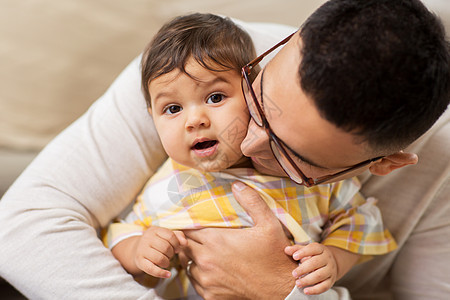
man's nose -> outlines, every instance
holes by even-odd
[[[273,156],[270,147],[269,142],[269,138],[264,128],[259,126],[251,118],[248,128],[246,136],[241,144],[241,150],[245,156],[252,157],[269,158]]]
[[[209,127],[210,125],[210,120],[206,113],[203,109],[197,108],[194,108],[190,109],[187,115],[188,115],[185,126],[187,130],[190,130],[201,127]]]

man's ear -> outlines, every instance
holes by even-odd
[[[406,153],[401,151],[385,157],[375,162],[371,165],[369,169],[372,174],[381,176],[386,175],[397,169],[401,168],[408,165],[415,165],[418,161],[418,156],[413,153]]]

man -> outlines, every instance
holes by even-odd
[[[301,181],[303,176],[315,179],[347,170],[361,162],[367,162],[358,172],[368,168],[373,175],[386,175],[407,165],[417,163],[418,155],[401,150],[418,138],[438,119],[449,104],[449,49],[444,40],[444,34],[434,19],[418,1],[330,1],[316,11],[287,44],[261,72],[253,85],[254,93],[264,113],[254,110],[247,137],[242,144],[244,154],[251,157],[257,169],[265,173],[281,176],[285,173]],[[400,246],[400,250],[357,267],[340,282],[349,288],[354,298],[377,297],[384,299],[395,297],[408,299],[445,298],[448,293],[449,268],[440,263],[449,260],[448,239],[450,231],[448,218],[449,206],[448,122],[435,129],[436,135],[443,135],[442,127],[447,126],[447,134],[442,142],[438,137],[423,137],[430,142],[448,144],[443,158],[430,159],[425,146],[420,149],[417,143],[410,149],[419,149],[427,162],[445,166],[430,170],[421,164],[422,171],[409,168],[385,179],[371,178],[365,185],[366,196],[379,196],[384,219]],[[248,188],[241,186],[236,197],[251,199],[251,209],[258,225],[254,229],[231,231],[216,229],[208,229],[187,233],[193,253],[188,252],[186,260],[192,260],[190,270],[198,289],[207,299],[235,295],[257,299],[270,298],[277,295],[281,298],[289,294],[294,285],[292,274],[293,262],[281,254],[286,243],[281,227],[271,216],[263,202]],[[275,144],[282,144],[298,169],[292,167],[277,146],[271,148]],[[302,280],[301,285],[308,286],[308,282]],[[343,178],[356,173],[348,172]],[[259,119],[267,118],[266,124]],[[278,156],[278,164],[273,155]]]
[[[369,168],[373,174],[384,175],[397,168],[416,163],[417,155],[399,151],[429,128],[449,103],[449,54],[443,31],[418,1],[349,1],[330,1],[317,15],[323,17],[310,19],[310,28],[319,28],[308,37],[303,28],[301,35],[297,33],[263,71],[253,86],[255,95],[267,121],[261,123],[262,115],[251,115],[257,123],[250,123],[247,143],[242,144],[245,154],[252,156],[258,169],[267,173],[286,176],[272,154],[268,134],[281,145],[295,164],[291,163],[278,146],[273,146],[278,158],[292,177],[306,182],[347,170],[349,176]],[[144,122],[145,104],[136,84],[139,80],[136,64],[132,64],[98,103],[84,116],[46,148],[0,202],[0,243],[0,274],[31,298],[127,298],[131,299],[156,297],[153,293],[134,283],[97,239],[95,229],[106,224],[125,207],[164,158],[149,118]],[[450,272],[444,262],[449,260],[449,236],[448,165],[448,121],[443,120],[432,132],[413,145],[426,165],[400,169],[384,179],[369,178],[362,191],[368,196],[377,196],[387,226],[400,244],[400,251],[355,267],[340,283],[349,288],[354,298],[439,298],[449,293],[446,282]],[[291,272],[295,264],[282,252],[287,244],[282,229],[250,189],[235,184],[236,196],[254,219],[256,226],[251,229],[222,231],[211,229],[187,233],[190,240],[183,260],[185,265],[192,260],[190,271],[198,292],[207,299],[232,298],[272,299],[299,296]],[[404,45],[402,37],[386,31],[387,21],[399,25],[406,24],[410,43],[399,56],[397,45]],[[399,61],[398,57],[415,57],[407,51],[420,49],[427,53],[425,62],[435,55],[435,68],[429,75],[417,76],[431,64],[420,62],[421,56],[413,60]],[[357,99],[373,98],[370,109],[366,105],[358,123],[347,123]],[[362,28],[351,22],[342,28],[340,21],[363,21],[375,11],[390,15],[388,19],[381,19]],[[324,67],[346,62],[345,55],[354,60],[354,69],[345,69],[337,74]],[[349,35],[356,49],[332,39],[341,27],[341,34],[359,32],[356,36]],[[324,53],[318,57],[308,57],[308,46],[317,43]],[[392,101],[401,108],[404,102],[412,104],[393,112],[389,109],[379,111]],[[366,80],[378,63],[392,67],[374,74],[371,80]],[[369,28],[391,39],[386,44],[379,36],[366,35]],[[338,105],[323,104],[331,113],[319,110],[318,98]],[[380,125],[402,124],[397,118],[408,121],[399,132],[395,126],[387,128]],[[328,53],[334,46],[344,55],[333,58]],[[368,64],[363,56],[354,56],[368,42],[362,53],[369,51]],[[326,29],[322,35],[329,38],[327,47],[321,47],[322,39],[317,34]],[[396,72],[414,64],[420,65],[416,71]],[[426,48],[418,42],[433,32]],[[272,104],[281,114],[269,114],[267,108]],[[349,14],[333,18],[329,15],[339,11]],[[307,80],[324,84],[317,90]],[[434,111],[433,117],[422,119],[426,111]],[[417,79],[417,85],[412,91],[404,86],[416,86],[409,78]],[[379,56],[384,50],[395,51],[389,56]],[[376,134],[379,130],[390,137],[384,145],[384,135]],[[403,133],[411,125],[415,135]],[[252,32],[258,50],[258,34]],[[321,95],[322,88],[329,88],[328,94]],[[246,93],[247,101],[253,101],[251,93]],[[333,96],[340,96],[343,100],[337,103]],[[374,90],[380,93],[373,95],[365,90]],[[366,119],[374,122],[362,127]],[[313,69],[297,68],[300,64]],[[359,87],[359,94],[355,94],[354,86]]]

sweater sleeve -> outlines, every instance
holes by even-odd
[[[153,292],[139,285],[124,271],[98,238],[96,231],[125,208],[151,173],[165,158],[140,91],[138,59],[135,59],[102,97],[79,119],[52,141],[38,156],[11,187],[0,202],[0,245],[0,275],[10,282],[28,298],[39,299],[137,299],[141,297],[154,298]]]

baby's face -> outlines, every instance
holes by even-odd
[[[216,72],[205,69],[191,58],[185,66],[187,72],[191,77],[177,69],[161,76],[151,81],[149,87],[152,107],[150,111],[152,115],[164,148],[170,157],[181,164],[204,171],[219,171],[240,163],[245,160],[242,155],[240,148],[241,143],[246,135],[249,121],[249,115],[241,89],[241,77],[236,71],[226,71]]]

